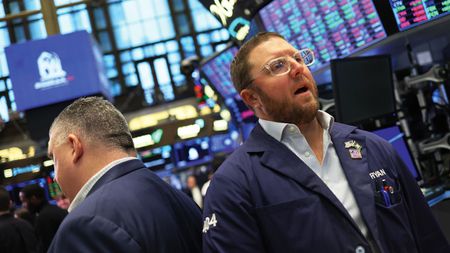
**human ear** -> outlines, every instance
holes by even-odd
[[[71,147],[72,162],[74,163],[78,162],[81,157],[82,157],[84,150],[83,142],[82,141],[77,135],[73,134],[69,134],[68,136],[68,140]]]
[[[243,89],[240,93],[240,97],[241,96],[246,105],[255,110],[259,108],[261,105],[260,101],[259,96],[254,90],[245,88],[247,89]]]

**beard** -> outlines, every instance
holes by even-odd
[[[317,86],[313,83],[311,92],[312,94],[312,99],[306,103],[299,106],[293,103],[286,99],[279,101],[277,101],[261,90],[256,88],[256,91],[260,97],[262,102],[264,106],[265,113],[270,117],[272,121],[278,122],[289,123],[297,125],[308,123],[315,119],[319,107]]]

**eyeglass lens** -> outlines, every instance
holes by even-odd
[[[290,64],[288,58],[289,57],[282,57],[271,61],[268,65],[269,69],[273,76],[274,75],[281,75],[286,73],[290,71]],[[314,61],[314,55],[312,51],[308,49],[297,51],[299,52],[294,55],[294,59],[298,62],[300,63],[304,63],[306,66],[310,66]],[[301,57],[296,57],[299,55]]]
[[[300,53],[303,59],[304,63],[306,66],[310,66],[314,61],[314,55],[312,51],[308,49],[304,49],[306,50],[301,50]]]

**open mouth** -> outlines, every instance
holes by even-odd
[[[301,87],[303,88],[298,88],[300,89],[296,90],[295,95],[301,94],[307,92],[308,90],[308,88],[306,87]]]

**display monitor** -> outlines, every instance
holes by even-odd
[[[55,174],[54,170],[53,170],[51,171],[50,171],[49,175],[44,178],[46,181],[48,188],[48,192],[50,197],[50,201],[54,201],[59,195],[63,194],[61,189],[58,183],[54,180]],[[55,203],[53,204],[56,204],[56,200]]]
[[[210,141],[208,136],[203,138],[198,138],[176,143],[174,145],[174,151],[176,162],[177,169],[194,166],[211,161],[212,157],[210,149]]]
[[[265,30],[279,33],[285,37],[290,43],[299,49],[304,48],[310,48],[315,52],[316,62],[310,68],[314,71],[328,64],[331,59],[342,58],[358,50],[368,46],[386,37],[387,35],[372,0],[351,1],[344,1],[312,0],[308,1],[286,0],[275,0],[260,10],[260,16]]]
[[[395,104],[393,80],[390,57],[386,55],[378,55],[380,56],[360,57],[331,60],[332,81],[335,103],[336,119],[340,122],[350,124],[356,124],[390,114],[395,113]]]
[[[147,167],[154,171],[164,169],[169,170],[173,168],[174,168],[174,164],[172,160],[173,153],[172,146],[168,145],[165,145],[160,147],[148,150],[140,151],[138,152],[139,156]]]
[[[404,134],[398,126],[391,126],[393,127],[383,128],[372,132],[379,136],[391,143],[403,161],[406,166],[417,181],[421,180],[421,176],[415,164],[410,151],[404,138]]]
[[[38,163],[27,164],[22,166],[13,166],[15,165],[4,166],[7,168],[2,169],[3,171],[1,178],[1,179],[6,180],[4,179],[8,180],[12,179],[17,180],[17,176],[18,177],[22,175],[27,174],[37,173],[41,171],[41,165],[38,161]]]
[[[224,99],[225,105],[228,107],[238,123],[247,122],[255,122],[256,119],[252,110],[247,107],[234,87],[230,74],[230,69],[231,63],[238,50],[236,46],[229,46],[222,51],[205,60],[200,67],[202,74],[206,80]]]
[[[214,87],[219,93],[222,97],[226,98],[231,97],[237,93],[230,76],[230,69],[231,63],[238,50],[236,46],[230,46],[221,51],[214,55],[201,64],[201,72],[205,75],[207,79]]]
[[[450,14],[450,1],[446,0],[418,1],[420,0],[390,0],[390,2],[397,24],[399,30],[403,31],[446,15]]]

